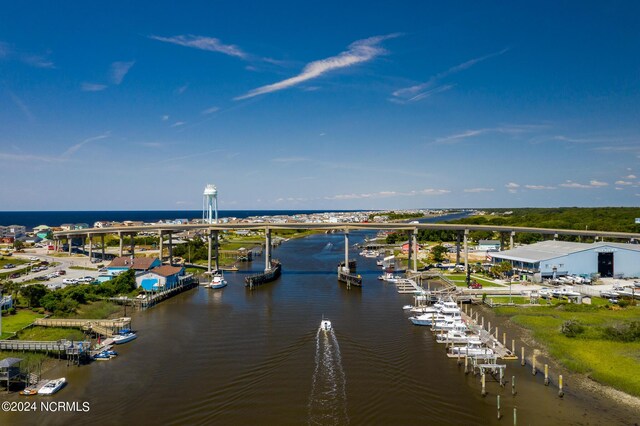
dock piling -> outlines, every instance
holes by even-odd
[[[524,346],[522,347],[521,348],[521,365],[524,366],[525,366],[525,350]]]
[[[487,394],[486,390],[486,386],[485,373],[483,372],[481,376],[481,384],[482,388],[481,392],[481,396],[485,397]]]
[[[545,364],[544,367],[544,385],[547,386],[549,385],[548,365],[549,364]]]
[[[515,396],[517,392],[516,391],[516,380],[515,376],[512,376],[512,396]]]
[[[532,375],[534,375],[534,377],[537,373],[536,366],[536,362],[535,353],[532,357]]]
[[[503,332],[503,345],[506,349],[506,332]]]
[[[563,376],[561,375],[559,375],[559,388],[558,395],[561,399],[564,395],[563,388]]]
[[[497,419],[499,420],[501,419],[500,406],[500,395],[497,395]]]
[[[517,426],[517,409],[515,406],[513,409],[513,425],[516,426]]]
[[[469,356],[465,355],[464,364],[464,370],[465,374],[468,374],[468,357]]]

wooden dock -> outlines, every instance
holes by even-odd
[[[130,328],[131,322],[131,318],[127,317],[109,320],[87,319],[58,319],[44,318],[36,319],[33,325],[37,326],[52,327],[60,327],[79,328],[85,331],[90,331],[102,335],[106,337],[110,337],[118,333],[121,329]]]
[[[477,335],[480,341],[487,347],[492,349],[498,358],[505,360],[517,360],[518,358],[514,353],[501,342],[500,342],[498,338],[484,329],[479,325],[470,317],[462,311],[462,317],[471,332]]]

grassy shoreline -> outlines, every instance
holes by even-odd
[[[624,309],[612,309],[607,306],[596,306],[559,304],[552,307],[545,306],[537,307],[496,307],[494,311],[498,316],[507,317],[514,324],[530,331],[533,339],[545,349],[551,357],[568,370],[582,375],[599,383],[624,392],[635,397],[640,397],[640,377],[637,373],[640,369],[640,340],[626,342],[614,340],[611,336],[607,336],[608,327],[617,327],[626,322],[640,319],[640,307],[628,307]],[[569,320],[577,321],[584,326],[584,331],[575,337],[568,337],[561,332],[562,325]]]

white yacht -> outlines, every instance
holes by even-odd
[[[455,328],[445,332],[436,334],[436,341],[439,343],[449,343],[458,344],[463,343],[465,344],[469,342],[469,340],[474,339],[474,336],[468,336],[466,329],[466,325],[464,329]]]
[[[51,395],[55,393],[61,389],[66,383],[66,379],[64,377],[62,378],[56,379],[48,381],[43,387],[38,390],[38,395]]]

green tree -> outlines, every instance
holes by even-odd
[[[448,249],[442,245],[440,244],[431,248],[431,255],[434,262],[441,262],[445,260],[445,256],[448,251]]]
[[[27,300],[29,307],[41,307],[41,300],[49,291],[44,285],[40,284],[33,284],[21,288],[20,292]]]
[[[16,239],[13,243],[13,248],[17,250],[21,250],[24,246],[24,243],[21,241]]]

